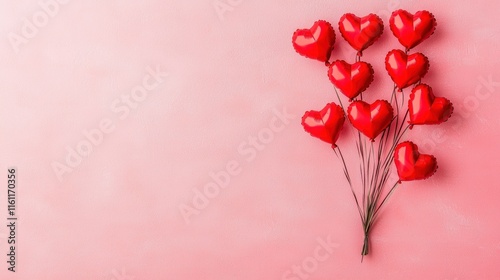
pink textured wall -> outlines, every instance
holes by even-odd
[[[282,1],[218,0],[172,1],[20,0],[0,2],[0,108],[0,196],[0,279],[44,280],[237,279],[500,279],[499,166],[500,94],[500,26],[498,1],[418,1],[414,0],[368,1]],[[319,18],[336,24],[343,13],[350,12],[360,15],[377,12],[385,22],[384,34],[362,57],[375,67],[375,80],[366,94],[388,98],[392,84],[382,64],[388,50],[401,47],[388,29],[389,12],[399,8],[413,12],[423,9],[433,12],[438,22],[436,33],[416,48],[428,56],[432,65],[425,80],[438,95],[447,97],[455,103],[454,116],[442,126],[416,127],[407,137],[438,158],[439,172],[429,180],[406,183],[394,194],[372,234],[372,253],[360,264],[362,228],[339,162],[326,144],[310,137],[300,126],[300,117],[305,110],[318,109],[335,98],[323,64],[296,55],[290,40],[294,29],[308,27]],[[18,167],[17,273],[7,271],[7,167]],[[354,56],[346,42],[338,35],[333,57],[352,61]],[[354,169],[357,156],[349,137],[341,137],[339,142]],[[206,192],[210,197],[202,198],[198,192]],[[76,157],[77,149],[86,155]]]

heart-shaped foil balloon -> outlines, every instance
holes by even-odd
[[[453,111],[453,105],[449,100],[443,97],[435,97],[432,88],[425,84],[418,84],[411,92],[408,105],[409,107],[410,125],[429,124],[439,124],[449,119]]]
[[[416,53],[408,55],[404,52],[400,50],[392,50],[386,55],[385,62],[385,66],[388,73],[392,79],[399,89],[405,88],[421,80],[425,75],[428,71],[429,67],[429,62],[427,57],[420,53]]]
[[[331,144],[334,149],[336,146],[336,142],[339,136],[343,126],[345,120],[345,116],[344,112],[340,106],[334,103],[329,103],[320,111],[315,111],[313,110],[305,112],[302,118],[302,125],[305,131],[311,135],[324,141]]]
[[[394,153],[394,160],[400,181],[405,181],[418,180],[425,179],[431,176],[436,172],[437,168],[437,162],[435,157],[431,155],[421,154],[418,151],[418,147],[413,142],[408,141],[398,144]]]
[[[370,84],[373,80],[373,75],[374,71],[371,65],[365,62],[360,61],[353,64],[350,64],[342,60],[337,60],[330,64],[328,72],[328,76],[331,82],[346,96],[352,101],[352,99],[358,96],[362,92],[368,88]]]
[[[378,100],[370,104],[363,101],[353,101],[348,108],[347,113],[349,119],[353,126],[373,141],[391,122],[393,118],[393,107],[385,100]]]
[[[334,46],[335,38],[335,31],[329,22],[322,20],[317,20],[310,29],[299,29],[294,32],[292,39],[293,46],[296,52],[306,57],[324,62],[328,62],[329,59]]]
[[[378,16],[374,14],[370,14],[364,17],[357,17],[355,14],[347,13],[342,16],[339,22],[339,29],[342,36],[354,49],[361,52],[371,45],[380,37],[383,32],[383,22]]]
[[[408,50],[414,47],[429,37],[434,33],[436,26],[436,20],[432,13],[425,11],[418,11],[414,15],[404,10],[397,10],[392,13],[389,21],[391,30],[400,43]]]

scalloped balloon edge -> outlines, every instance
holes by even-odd
[[[408,182],[413,181],[426,180],[434,175],[437,171],[439,167],[437,159],[434,155],[430,154],[424,154],[419,152],[418,149],[419,149],[418,145],[417,145],[411,141],[407,140],[408,141],[405,141],[398,143],[399,144],[395,147],[393,155],[393,161],[395,165],[395,158],[396,154],[395,152],[398,146],[405,143],[410,143],[416,147],[420,157],[420,155],[427,155],[431,157],[435,160],[436,166],[433,172],[427,176],[423,178],[416,179],[410,180],[401,180],[401,178],[399,178],[399,173],[396,166],[396,170],[400,182]]]
[[[338,25],[339,32],[342,38],[355,50],[359,52],[362,52],[372,45],[382,36],[384,32],[385,26],[382,19],[376,14],[372,13],[370,13],[367,15],[361,18],[352,13],[345,13],[345,14],[341,16],[339,20]],[[343,33],[342,34],[342,30],[340,27],[340,23],[342,19],[342,18],[347,15],[352,15],[360,19],[360,20],[365,17],[372,15],[376,16],[377,18],[380,22],[382,27],[382,31],[381,32],[370,44],[366,45],[363,49],[359,50],[355,48],[350,43],[345,37]]]
[[[326,104],[318,111],[316,110],[309,110],[305,111],[301,118],[301,125],[304,131],[310,135],[311,136],[324,142],[333,145],[331,146],[336,146],[336,140],[335,143],[328,142],[322,139],[317,137],[305,129],[304,123],[306,115],[309,113],[314,112],[319,112],[328,106],[332,104],[335,105],[336,109],[341,111],[343,116],[343,122],[342,126],[339,131],[339,136],[345,125],[346,115],[342,107],[334,102],[330,102]]]
[[[345,61],[346,60],[340,60],[338,59],[334,61],[328,66],[327,72],[327,76],[329,80],[345,97],[349,98],[349,102],[355,101],[353,99],[360,95],[362,93],[366,91],[373,82],[375,77],[375,72],[371,64],[365,61],[360,61],[353,63],[352,64]],[[367,85],[358,92],[355,96],[351,98],[345,94],[342,90],[335,85],[330,77],[330,71],[333,64],[338,61],[342,61],[351,66],[357,63],[364,63],[368,65],[369,70],[371,74],[371,78]]]
[[[325,20],[316,20],[312,25],[310,28],[299,28],[297,29],[293,32],[291,41],[295,52],[301,56],[310,59],[319,61],[325,63],[329,61],[331,57],[331,54],[334,49],[334,46],[337,39],[337,35],[335,34],[335,30],[330,22],[329,22]],[[296,37],[296,33],[301,30],[313,28],[311,27],[318,22],[322,22],[326,23],[330,27],[333,32],[334,37],[333,41],[334,41],[328,54],[327,53],[327,57],[326,61],[324,61],[314,58],[309,57],[297,51],[294,40]]]
[[[394,83],[395,85],[396,83],[392,77],[389,73],[389,69],[387,67],[387,60],[389,53],[393,52],[394,51],[400,51],[404,53],[407,57],[414,54],[421,54],[425,59],[427,63],[427,67],[425,67],[425,70],[421,77],[419,81],[425,77],[429,71],[430,67],[430,61],[428,57],[424,54],[420,52],[415,52],[411,54],[406,54],[405,51],[404,51],[400,49],[393,49],[389,51],[388,52],[385,57],[384,62],[384,67],[389,76]],[[400,89],[398,85],[396,85],[398,89],[402,90],[414,85],[418,83],[418,81],[414,83],[401,88]]]
[[[451,107],[451,111],[447,119],[439,123],[423,124],[416,124],[410,123],[411,120],[408,121],[409,125],[413,126],[432,125],[437,125],[448,122],[448,121],[452,116],[454,112],[454,106],[450,99],[449,99],[446,97],[440,96],[436,96],[446,99],[450,103]],[[411,96],[414,95],[413,91],[417,86],[422,85],[428,86],[432,90],[433,90],[431,86],[425,83],[421,83],[419,84],[414,86],[411,93],[410,93],[408,101],[408,110],[410,107]],[[409,111],[409,116],[411,116],[410,109]]]
[[[371,106],[373,104],[378,101],[382,101],[388,104],[391,109],[391,119],[394,118],[394,109],[393,107],[387,100],[383,99],[377,99],[371,103],[361,100],[356,100],[350,103],[347,109],[346,115],[353,128],[354,128],[360,132],[369,139],[372,140],[373,140],[379,136],[391,123],[390,123],[385,127],[381,131],[381,132],[374,137],[372,138],[366,135],[357,128],[354,125],[351,120],[350,115],[350,111],[353,104],[357,102],[361,102],[367,104]]]
[[[408,50],[408,51],[419,45],[423,42],[429,38],[434,34],[437,27],[437,20],[433,13],[430,13],[432,12],[426,10],[422,10],[418,11],[413,14],[403,9],[397,9],[391,13],[391,15],[389,19],[389,28],[394,36],[400,44]],[[391,20],[393,17],[394,13],[398,12],[399,11],[403,11],[412,15],[413,17],[416,13],[424,11],[427,12],[428,12],[433,19],[433,22],[432,31],[429,35],[413,46],[409,48],[406,48],[399,40],[399,39],[394,32],[393,28],[392,30]]]

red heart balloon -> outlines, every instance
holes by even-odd
[[[355,101],[350,104],[347,111],[348,117],[353,126],[373,141],[391,122],[393,118],[393,109],[389,102],[382,100],[378,100],[373,103],[369,104],[363,101]]]
[[[336,147],[336,143],[345,120],[345,115],[343,109],[338,105],[334,103],[329,103],[320,111],[313,111],[313,110],[305,112],[302,118],[302,125],[305,131],[311,133],[309,134],[331,144],[334,149]]]
[[[435,157],[431,155],[421,154],[418,151],[418,146],[408,140],[407,142],[403,142],[397,145],[394,154],[394,160],[400,181],[407,181],[425,179],[431,176],[436,172],[437,168],[437,162]]]
[[[292,39],[293,46],[297,53],[309,58],[319,60],[326,63],[329,59],[335,42],[335,31],[329,22],[322,20],[317,20],[310,29],[299,29],[294,32]]]
[[[383,32],[383,22],[378,16],[374,14],[370,14],[364,17],[360,18],[351,13],[347,13],[342,16],[339,22],[339,26],[340,32],[343,38],[355,49],[361,52],[362,51],[371,45],[380,37]]]
[[[391,50],[387,55],[385,59],[385,66],[387,71],[391,78],[397,86],[401,89],[405,88],[417,82],[423,78],[428,71],[429,67],[429,62],[427,57],[420,53],[416,53],[408,55],[404,52],[400,50]]]
[[[414,15],[404,10],[397,10],[392,13],[389,21],[391,30],[400,43],[408,49],[411,49],[429,37],[434,33],[436,25],[436,20],[432,13],[425,11],[419,11]]]
[[[435,97],[431,87],[425,84],[419,84],[413,89],[409,99],[409,113],[410,119],[409,123],[412,125],[419,124],[438,124],[448,120],[453,111],[453,105],[448,99],[441,97]]]
[[[351,100],[357,96],[362,92],[367,89],[370,84],[373,80],[374,71],[371,65],[365,62],[357,62],[353,64],[350,64],[342,60],[338,60],[331,63],[329,67],[328,76],[331,82],[346,96]]]

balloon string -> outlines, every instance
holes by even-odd
[[[334,89],[339,102],[341,107],[344,112],[344,115],[348,114],[347,113],[344,107],[340,97],[338,93],[337,89],[334,85]]]
[[[400,183],[401,182],[397,181],[390,190],[384,198],[380,204],[376,209],[374,215],[375,218],[379,212],[379,211],[381,208],[386,202],[390,197]]]
[[[334,144],[333,146],[332,144],[332,148],[337,157],[341,159],[343,166],[343,171],[352,193],[357,206],[359,215],[360,215],[361,220],[363,223],[363,216],[361,208],[359,204],[359,201],[357,196],[354,190],[349,172],[344,158],[342,153],[340,149],[341,148]],[[334,85],[334,89],[339,102],[342,109],[344,113],[346,116],[346,112],[340,97],[337,90],[335,86]],[[337,152],[338,149],[338,154]]]
[[[385,205],[394,192],[400,182],[399,180],[391,187],[387,193],[384,190],[390,175],[392,158],[397,145],[410,126],[409,124],[403,129],[406,120],[409,112],[408,108],[400,124],[400,109],[404,108],[405,97],[401,88],[394,84],[390,102],[395,108],[396,113],[389,125],[382,133],[378,145],[378,151],[374,147],[373,140],[368,148],[366,141],[359,131],[356,141],[356,146],[360,162],[359,168],[362,186],[362,196],[360,201],[354,189],[350,175],[345,160],[339,147],[334,145],[332,147],[335,154],[342,162],[344,174],[349,184],[350,189],[353,195],[363,226],[366,236],[368,236],[371,228],[384,204]],[[345,115],[347,115],[346,109],[343,105],[341,98],[336,87],[334,87],[335,93]],[[357,62],[361,61],[361,52],[357,52],[355,60]],[[363,93],[360,93],[359,100],[363,100]],[[399,91],[401,94],[401,100],[398,100]],[[394,132],[391,134],[392,126]],[[407,54],[409,50],[404,51]],[[388,148],[387,152],[384,151]]]
[[[358,152],[358,156],[360,159],[360,175],[362,183],[363,191],[363,202],[364,200],[363,207],[364,213],[363,224],[366,225],[369,217],[370,206],[372,202],[368,194],[372,193],[372,188],[369,183],[370,179],[369,171],[371,154],[368,150],[366,143],[366,138],[361,136],[360,130],[356,133],[358,134],[356,144]]]
[[[394,99],[397,88],[397,86],[395,83],[393,89],[391,96],[390,103],[392,104],[393,99]]]
[[[363,153],[361,156],[363,164],[361,168],[365,173],[362,178],[368,175],[369,182],[368,193],[365,192],[367,183],[363,178],[364,190],[363,197],[365,214],[364,219],[364,225],[365,231],[370,228],[377,217],[380,210],[395,190],[399,181],[394,185],[384,197],[382,197],[387,182],[389,178],[391,167],[390,163],[397,145],[409,127],[408,125],[403,129],[409,110],[407,109],[401,124],[399,121],[400,108],[404,107],[404,95],[402,95],[400,104],[397,94],[398,90],[395,84],[391,96],[391,103],[395,106],[396,114],[387,128],[383,132],[380,138],[376,157],[372,142],[370,154],[373,158],[373,165],[371,160],[365,161]],[[392,139],[392,143],[389,147],[389,137],[392,126],[394,130]],[[373,170],[370,175],[370,171],[366,174],[366,168],[372,168]],[[386,154],[383,152],[388,145],[389,149]]]
[[[397,111],[397,115],[396,122],[394,128],[394,135],[393,142],[390,149],[385,158],[382,166],[384,171],[382,178],[387,178],[390,171],[390,163],[394,153],[396,146],[400,143],[401,139],[408,129],[414,125],[408,124],[403,130],[403,127],[409,114],[409,107],[407,107],[405,114],[401,123],[398,128],[399,110],[400,106],[397,100],[397,96],[393,90],[393,94],[391,98],[391,104],[394,96]],[[385,196],[382,201],[375,210],[373,220],[377,217],[379,211],[388,200],[391,196],[399,184],[401,184],[401,180],[398,180],[389,191]],[[382,193],[382,189],[387,179],[381,180],[380,190],[375,199],[377,202]],[[402,109],[404,106],[404,94],[402,94],[401,107]],[[413,86],[420,84],[421,82],[420,80]],[[390,127],[392,126],[392,122],[390,123],[388,131],[390,131]],[[406,49],[406,53],[408,53],[409,49]],[[400,88],[399,91],[403,92]]]
[[[342,153],[340,149],[341,148],[337,146],[332,148],[337,157],[341,159],[343,166],[343,168],[344,174],[349,185],[355,201],[362,222],[364,221],[362,212],[361,207],[360,207],[358,198],[354,190],[350,176],[345,160]]]

